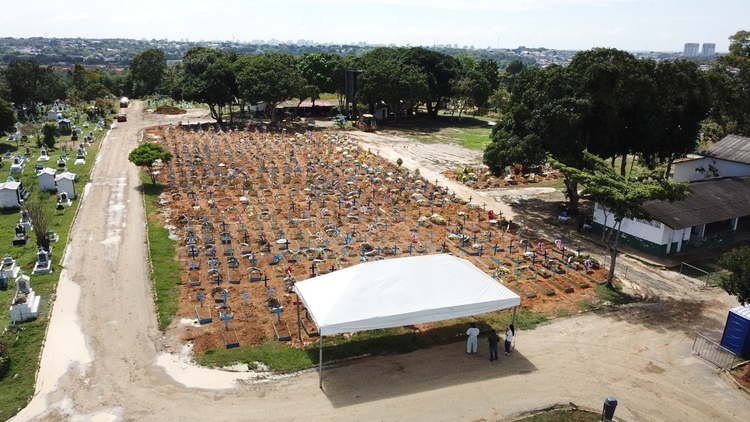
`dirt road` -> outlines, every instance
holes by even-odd
[[[138,144],[140,130],[160,119],[143,113],[141,102],[133,102],[128,110],[128,123],[118,123],[105,140],[72,232],[42,359],[35,398],[14,420],[170,421],[205,420],[495,420],[560,402],[600,408],[604,398],[612,394],[620,400],[616,415],[627,420],[742,421],[750,414],[750,403],[718,378],[713,367],[691,354],[690,349],[695,331],[718,335],[733,299],[717,291],[703,292],[678,280],[662,282],[670,294],[659,297],[659,276],[646,287],[655,302],[564,319],[518,335],[513,355],[490,364],[483,347],[479,355],[466,355],[460,343],[396,356],[380,356],[356,360],[325,370],[323,390],[319,390],[315,371],[259,382],[233,382],[236,378],[253,379],[257,374],[197,369],[180,361],[179,353],[165,354],[171,347],[157,329],[148,274],[143,206],[139,190],[139,170],[127,162],[127,153]],[[380,151],[385,157],[396,153],[382,145]],[[639,280],[629,280],[637,288]]]

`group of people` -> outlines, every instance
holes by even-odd
[[[476,354],[478,346],[478,336],[480,332],[476,325],[473,321],[466,333],[468,337],[467,344],[467,353],[471,353]],[[490,362],[499,360],[498,354],[499,354],[498,348],[500,340],[501,339],[496,330],[493,328],[488,338],[490,357]],[[507,357],[510,353],[515,331],[513,324],[509,325],[505,334],[505,354]]]

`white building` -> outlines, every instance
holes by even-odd
[[[715,53],[716,44],[714,43],[703,43],[701,53],[702,56],[713,56]]]
[[[57,192],[66,192],[69,199],[76,199],[75,183],[76,174],[66,171],[59,174],[55,177],[55,181],[57,188]]]
[[[690,181],[688,197],[682,201],[651,201],[644,204],[644,209],[654,216],[652,221],[626,219],[622,221],[620,242],[652,255],[663,256],[699,248],[705,248],[732,243],[738,230],[750,231],[750,138],[729,135],[706,150],[702,156],[675,163],[673,181]],[[601,230],[605,224],[603,208],[596,203],[593,217],[595,230]],[[610,215],[605,225],[611,228],[615,223]]]
[[[56,170],[48,167],[45,167],[37,173],[38,182],[39,182],[40,191],[44,192],[47,191],[56,191],[57,189],[55,181]]]
[[[700,44],[696,43],[685,43],[684,45],[684,49],[683,56],[686,58],[694,57],[698,56],[699,52]]]

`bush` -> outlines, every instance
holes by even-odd
[[[0,342],[0,379],[4,378],[7,374],[10,368],[10,358],[6,352],[5,346]]]

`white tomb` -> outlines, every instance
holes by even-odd
[[[58,192],[66,192],[69,199],[75,199],[76,195],[75,184],[74,184],[76,177],[77,177],[75,173],[69,172],[67,170],[62,173],[58,174],[55,178],[55,182],[57,187]]]
[[[47,273],[51,272],[51,260],[49,256],[49,253],[40,247],[39,251],[37,254],[37,261],[34,266],[32,274],[40,274]]]
[[[15,258],[14,260],[10,254],[6,254],[2,261],[2,267],[0,273],[4,278],[13,279],[17,277],[20,270],[20,268],[17,264]]]
[[[30,278],[22,274],[15,279],[16,288],[16,292],[10,307],[10,312],[11,320],[14,324],[20,322],[31,320],[37,318],[40,301],[41,297],[37,296],[30,285]]]
[[[24,228],[26,232],[33,230],[33,226],[32,221],[27,210],[24,209],[20,212],[21,216],[18,225]]]
[[[22,156],[17,155],[13,157],[11,166],[10,171],[11,174],[17,174],[22,173],[25,165],[26,160],[21,157]]]
[[[39,182],[40,191],[56,191],[57,187],[55,183],[55,179],[56,173],[55,169],[47,167],[43,167],[40,171],[37,172],[38,183]]]
[[[50,156],[49,156],[45,147],[42,147],[41,152],[40,150],[40,155],[37,159],[38,162],[45,162],[50,160]]]
[[[58,194],[58,198],[57,209],[61,209],[61,207],[67,207],[71,206],[72,202],[67,192],[61,190]]]

